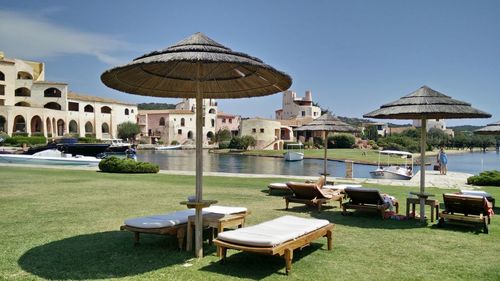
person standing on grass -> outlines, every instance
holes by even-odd
[[[448,159],[443,147],[442,146],[439,152],[438,157],[440,165],[440,174],[442,175],[446,175],[447,173],[447,165]]]

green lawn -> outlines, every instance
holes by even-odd
[[[159,280],[355,280],[500,280],[500,218],[494,217],[488,235],[481,233],[474,227],[450,226],[440,229],[432,225],[422,226],[415,221],[382,220],[375,213],[358,213],[343,217],[338,207],[326,208],[320,213],[300,205],[291,203],[293,208],[285,212],[282,196],[267,196],[266,184],[277,179],[205,177],[204,199],[217,199],[221,205],[245,206],[252,212],[247,222],[251,225],[286,214],[327,219],[336,224],[333,251],[326,251],[325,239],[317,240],[308,247],[294,253],[292,275],[284,277],[284,263],[283,258],[228,251],[228,262],[222,266],[215,255],[215,247],[205,243],[206,258],[198,260],[192,259],[192,253],[176,251],[176,238],[168,236],[143,235],[141,245],[133,246],[131,233],[117,230],[125,218],[168,212],[186,208],[178,203],[194,193],[194,176],[104,174],[100,172],[9,167],[1,166],[0,175],[0,280],[91,280],[100,279]],[[380,190],[394,195],[402,201],[401,214],[405,211],[404,199],[413,188],[380,186]],[[500,188],[484,188],[496,198],[500,198]],[[430,192],[440,195],[446,190],[431,188]]]

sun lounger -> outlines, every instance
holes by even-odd
[[[303,218],[292,216],[284,216],[256,225],[237,229],[220,233],[218,237],[213,241],[221,255],[221,261],[224,262],[227,254],[227,249],[233,249],[248,252],[270,255],[284,256],[286,264],[286,273],[290,273],[293,256],[293,251],[298,248],[302,248],[313,241],[322,237],[326,237],[329,251],[332,247],[332,235],[334,224],[329,223],[327,220]]]
[[[470,195],[481,196],[486,197],[487,200],[492,203],[492,206],[494,209],[495,205],[495,198],[493,198],[491,194],[484,191],[466,190],[462,190],[461,189],[460,194]]]
[[[382,196],[379,191],[380,190],[375,189],[352,187],[348,187],[344,189],[346,194],[349,198],[349,201],[343,204],[342,207],[343,209],[342,214],[346,214],[348,209],[374,210],[380,212],[383,219],[385,218],[384,216],[386,209],[391,209],[394,205],[397,214],[399,210],[399,202],[393,198],[386,195]]]
[[[177,235],[179,250],[182,250],[182,246],[184,242],[186,234],[188,218],[189,216],[196,215],[194,209],[188,209],[161,215],[155,215],[136,218],[125,220],[124,225],[120,226],[120,230],[126,230],[134,233],[134,242],[139,244],[140,233],[144,233],[164,235]],[[226,215],[235,214],[248,214],[247,209],[242,207],[213,206],[203,209],[203,214],[213,213]]]
[[[271,195],[271,193],[273,190],[277,190],[285,192],[291,192],[293,191],[289,189],[287,185],[287,183],[270,183],[268,186],[269,191],[269,195]],[[317,180],[316,181],[308,180],[304,182],[307,183],[315,184],[321,188],[325,183],[325,178],[326,177],[322,176]]]
[[[482,224],[484,232],[488,234],[488,224],[490,224],[490,220],[493,213],[491,204],[485,197],[472,195],[455,194],[443,193],[443,198],[445,209],[440,215],[438,226],[443,226],[445,221],[446,220],[473,223],[478,223]]]
[[[323,181],[318,183],[310,183],[288,182],[287,185],[293,192],[293,195],[287,196],[284,197],[286,205],[286,209],[288,209],[289,203],[292,202],[305,204],[311,206],[316,206],[320,212],[321,210],[321,206],[331,201],[339,201],[340,207],[342,204],[342,200],[343,196],[340,192],[322,189],[321,188],[324,182],[324,177]]]

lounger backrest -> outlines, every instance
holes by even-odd
[[[384,204],[383,198],[382,197],[377,189],[360,188],[354,187],[347,187],[346,189],[345,187],[345,192],[350,199],[350,202],[354,204],[367,204],[380,205]]]
[[[326,180],[325,176],[320,176],[318,180],[316,181],[316,185],[320,190],[325,184]]]
[[[453,194],[446,193],[442,195],[445,207],[446,212],[451,213],[458,213],[468,215],[476,215],[485,214],[485,208],[488,207],[484,197],[471,195]]]
[[[324,194],[322,193],[315,183],[307,183],[291,182],[287,182],[287,186],[294,192],[295,197],[303,199],[311,199],[318,198],[316,199],[329,198]]]

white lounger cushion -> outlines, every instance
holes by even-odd
[[[487,197],[492,197],[491,194],[484,191],[480,191],[464,190],[459,191],[463,194],[468,195],[480,196]]]
[[[237,244],[243,245],[263,247],[273,247],[297,238],[320,228],[329,224],[329,220],[303,218],[287,215],[268,221],[256,225],[219,233],[217,239]]]
[[[178,211],[171,213],[160,215],[154,215],[136,218],[125,220],[124,224],[132,227],[149,229],[154,228],[158,228],[171,227],[176,225],[183,224],[187,223],[188,217],[195,214],[195,209],[185,209],[187,210]],[[225,215],[244,212],[248,210],[243,207],[212,206],[211,206],[203,209],[203,214],[210,213],[224,214]]]

